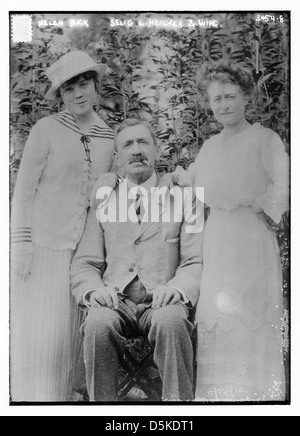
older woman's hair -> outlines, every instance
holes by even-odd
[[[243,67],[237,64],[235,64],[229,61],[222,61],[215,62],[208,62],[202,65],[197,77],[197,85],[200,92],[206,92],[209,83],[216,81],[222,83],[229,83],[240,86],[242,91],[245,96],[249,96],[253,93],[254,87],[254,83],[252,75],[250,71]]]
[[[157,140],[154,133],[152,129],[148,123],[134,118],[128,118],[128,119],[121,123],[116,130],[115,135],[115,146],[116,144],[118,135],[126,128],[140,125],[146,127],[150,134],[153,140],[155,147],[157,144]]]

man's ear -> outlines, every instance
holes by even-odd
[[[123,176],[125,174],[125,170],[122,163],[121,162],[118,151],[114,151],[113,155],[114,157],[113,165],[112,166],[113,170],[117,172],[121,175]]]
[[[121,165],[120,158],[118,151],[115,150],[113,153],[114,159],[115,162],[119,165]]]

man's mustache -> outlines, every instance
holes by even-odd
[[[152,164],[149,163],[147,157],[143,155],[139,155],[135,156],[132,156],[129,161],[129,164],[133,163],[140,162],[147,166],[152,167]]]

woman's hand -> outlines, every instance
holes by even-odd
[[[11,250],[11,255],[12,253],[11,260],[12,270],[18,275],[20,279],[25,280],[31,272],[33,255],[33,249],[32,242],[16,242],[12,243]]]
[[[160,177],[158,185],[159,188],[165,187],[169,189],[171,189],[174,185],[173,178],[173,174],[175,173],[166,173],[168,174],[164,174]]]
[[[99,176],[92,189],[92,191],[90,197],[90,207],[94,207],[96,210],[100,203],[100,201],[97,197],[97,192],[100,188],[107,187],[114,189],[116,188],[120,180],[120,176],[118,174],[114,173],[107,173]]]
[[[253,211],[257,214],[260,214],[264,212],[262,207],[260,206],[255,202],[254,202],[251,207]]]
[[[279,230],[280,225],[273,221],[266,213],[262,212],[257,214],[258,218],[263,221],[266,226],[270,231],[275,232]]]
[[[264,211],[261,206],[257,205],[254,201],[254,204],[251,206],[253,211],[255,212],[258,217],[265,225],[270,231],[275,232],[279,229],[279,224],[278,224],[271,219]]]
[[[158,186],[161,187],[166,187],[170,189],[175,185],[177,185],[181,187],[192,187],[194,182],[194,179],[192,175],[179,166],[178,165],[176,169],[174,172],[165,174],[161,176]]]

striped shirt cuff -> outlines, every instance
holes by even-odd
[[[17,228],[11,229],[11,241],[12,243],[23,242],[32,242],[31,235],[31,228],[29,227],[21,227]]]

